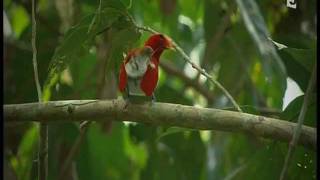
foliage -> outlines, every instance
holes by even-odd
[[[275,116],[288,121],[296,121],[301,108],[304,95],[297,97],[283,110],[283,100],[286,89],[286,78],[291,77],[305,93],[316,60],[315,1],[298,2],[298,10],[288,9],[284,2],[264,0],[260,1],[184,0],[101,0],[89,1],[40,0],[37,5],[37,39],[39,74],[45,100],[115,98],[121,94],[116,92],[118,67],[128,49],[141,46],[149,34],[137,30],[134,23],[151,27],[171,37],[183,48],[196,64],[201,65],[226,88],[247,113],[266,115],[263,110],[276,110]],[[235,133],[200,131],[171,127],[158,127],[147,124],[119,123],[112,123],[111,129],[105,124],[92,123],[87,131],[65,179],[223,179],[257,179],[257,171],[260,179],[278,179],[289,144],[270,140],[262,140],[261,145],[256,145],[245,136]],[[12,32],[4,41],[4,104],[31,102],[38,100],[33,78],[31,42],[31,2],[18,0],[4,0],[4,9],[9,21]],[[207,98],[182,80],[161,69],[160,78],[156,92],[157,101],[213,108],[227,108],[232,107],[224,95],[201,76],[175,52],[167,51],[162,55],[162,62],[172,64],[189,78],[193,79],[214,95],[214,102],[209,102]],[[33,124],[25,125],[5,126],[5,159],[18,179],[36,179],[37,159],[38,128]],[[80,133],[78,124],[49,123],[49,179],[57,179],[67,155]],[[315,179],[316,166],[315,161],[316,153],[298,146],[289,169],[288,179]],[[308,108],[305,124],[316,127],[316,101],[314,97]],[[67,21],[73,22],[66,29],[62,28]],[[61,5],[67,16],[61,15]]]

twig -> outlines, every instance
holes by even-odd
[[[233,98],[227,90],[216,80],[203,69],[201,68],[191,61],[191,58],[185,53],[181,47],[177,45],[177,43],[172,40],[174,47],[182,56],[189,64],[201,74],[205,76],[208,80],[219,88],[227,97],[230,101],[235,107],[239,112],[243,112],[240,107]],[[137,25],[136,26],[137,28],[141,30],[155,34],[159,33],[158,32],[149,27],[141,27]]]
[[[231,180],[235,178],[238,174],[240,172],[246,168],[247,168],[248,164],[246,164],[248,163],[244,164],[231,171],[231,173],[227,175],[224,179],[225,180]]]
[[[69,152],[65,161],[64,161],[60,172],[59,179],[63,179],[63,178],[67,172],[68,168],[72,165],[72,161],[78,152],[81,144],[82,144],[84,138],[89,126],[91,122],[87,121],[85,121],[80,124],[80,134],[78,135],[76,140],[72,146],[70,151]],[[102,2],[103,1],[99,0],[99,5],[97,10],[98,12],[96,13],[89,26],[87,34],[88,33],[90,33],[98,18],[98,20],[100,20],[101,12]],[[103,32],[110,28],[110,27],[105,28],[102,32],[98,32],[96,35],[97,35]],[[96,102],[94,101],[90,101],[89,103]],[[87,103],[84,103],[81,105],[85,105]],[[92,69],[96,69],[96,66],[95,68]],[[103,66],[101,67],[106,67],[104,66]]]
[[[229,8],[228,12],[224,15],[218,28],[216,32],[209,41],[205,51],[203,60],[201,63],[201,67],[205,67],[210,59],[209,54],[209,49],[211,52],[215,50],[218,45],[223,38],[225,34],[225,32],[228,28],[229,27],[231,22],[230,17],[235,8],[234,4],[233,6]]]
[[[45,180],[47,179],[48,169],[48,158],[47,154],[48,146],[48,127],[46,123],[41,122],[40,124],[39,131],[39,141],[38,162],[38,176],[39,180]],[[32,62],[33,60],[34,77],[36,85],[37,93],[39,102],[42,102],[42,95],[41,88],[39,80],[37,64],[37,58],[36,37],[36,29],[35,8],[35,0],[32,0],[32,45],[33,55]]]
[[[165,63],[162,61],[161,60],[160,65],[165,72],[181,79],[186,85],[191,87],[193,88],[205,97],[207,98],[208,102],[212,102],[213,102],[214,98],[214,95],[208,90],[200,84],[197,80],[193,79],[190,78],[183,73],[183,72],[176,68],[170,63]],[[210,104],[212,103],[208,103]]]
[[[62,166],[60,174],[58,179],[63,179],[63,178],[67,172],[68,168],[72,165],[72,161],[75,156],[78,152],[81,144],[82,144],[83,140],[88,129],[89,125],[92,122],[86,121],[84,121],[84,122],[80,124],[80,134],[77,138],[71,149],[68,154],[66,160],[65,160],[63,165]]]
[[[42,95],[41,88],[39,80],[37,64],[37,57],[36,40],[36,28],[35,11],[35,7],[34,1],[36,0],[32,0],[32,42],[33,58],[32,57],[34,72],[34,77],[36,85],[37,92],[38,96],[38,101],[41,102],[42,100]]]
[[[86,102],[86,100],[58,101],[51,101],[43,103],[32,103],[9,105],[3,105],[5,123],[18,122],[29,122],[34,121],[58,123],[59,122],[80,122],[84,120],[100,122],[112,121],[126,121],[166,126],[171,126],[204,130],[215,130],[235,132],[250,133],[257,137],[262,137],[289,142],[292,137],[296,123],[289,122],[283,120],[250,114],[211,108],[201,108],[197,107],[166,103],[153,103],[151,107],[149,102],[142,104],[128,104],[123,100],[100,100],[82,105],[72,105]],[[314,150],[316,149],[316,128],[303,125],[299,140],[299,144]],[[55,105],[71,103],[69,106],[58,107]]]
[[[297,126],[296,126],[294,131],[293,136],[289,144],[289,149],[287,153],[281,174],[279,179],[282,180],[286,179],[287,171],[292,157],[295,149],[295,147],[299,139],[300,133],[301,135],[301,130],[303,123],[307,110],[312,91],[315,85],[316,81],[317,62],[316,64],[315,62],[314,68],[311,79],[310,79],[309,83],[304,99],[301,109],[298,119]]]

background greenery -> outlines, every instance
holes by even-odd
[[[38,59],[40,82],[44,88],[44,100],[82,99],[111,99],[120,96],[117,90],[117,76],[119,64],[122,60],[124,52],[133,47],[141,46],[150,34],[146,32],[138,32],[128,16],[132,16],[137,24],[151,27],[171,37],[189,54],[195,63],[201,65],[227,89],[247,113],[278,117],[285,120],[296,122],[303,100],[303,95],[296,98],[283,110],[283,99],[286,88],[286,80],[289,76],[305,93],[316,58],[316,1],[298,1],[298,9],[288,9],[283,1],[269,0],[250,1],[214,0],[102,0],[100,5],[98,0],[38,0],[37,5],[37,37]],[[289,144],[264,139],[261,144],[254,144],[243,134],[211,131],[194,131],[176,128],[158,127],[152,125],[114,122],[111,124],[91,124],[64,179],[233,179],[278,179]],[[4,104],[33,102],[37,101],[37,94],[33,76],[31,40],[31,1],[19,0],[4,0]],[[231,105],[223,94],[188,65],[177,52],[169,51],[163,54],[162,61],[164,68],[160,70],[160,78],[156,92],[157,101],[205,107],[232,109]],[[38,128],[34,123],[28,124],[5,124],[4,166],[6,179],[37,179],[37,156]],[[49,125],[49,180],[58,179],[67,155],[79,134],[79,124],[63,123]],[[288,179],[316,179],[315,152],[298,146],[289,168]],[[316,98],[312,98],[304,124],[316,127]],[[266,36],[288,47],[281,49],[281,45],[269,46]],[[164,66],[169,66],[185,77],[178,76]],[[201,93],[197,87],[203,87],[209,94]],[[242,16],[249,13],[247,21]],[[249,26],[253,27],[254,31],[247,31]],[[196,83],[188,83],[186,78]]]

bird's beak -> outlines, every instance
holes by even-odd
[[[175,45],[173,44],[171,39],[169,39],[167,44],[166,48],[170,50],[176,51]]]
[[[176,51],[176,49],[174,45],[171,45],[171,47],[170,45],[168,49],[175,51]]]

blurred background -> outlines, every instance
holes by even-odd
[[[68,54],[64,65],[54,73],[59,78],[44,91],[45,100],[90,99],[113,99],[121,96],[117,89],[118,68],[126,51],[131,48],[141,46],[150,34],[146,32],[136,32],[128,19],[115,21],[109,29],[101,28],[98,35],[93,37],[87,42],[80,25],[90,22],[95,12],[102,14],[101,19],[108,23],[115,17],[107,10],[114,9],[129,13],[138,25],[148,26],[169,36],[181,46],[197,65],[202,67],[228,90],[245,112],[296,122],[299,114],[303,99],[316,59],[316,0],[297,1],[297,9],[286,8],[286,2],[274,0],[245,1],[221,0],[103,0],[102,11],[99,11],[99,0],[38,0],[36,4],[38,65],[40,84],[44,87],[52,70],[48,65],[59,57]],[[278,179],[282,168],[289,144],[267,139],[261,139],[261,143],[256,144],[242,134],[233,132],[199,131],[125,122],[113,122],[111,126],[107,124],[91,123],[86,132],[81,133],[78,123],[49,123],[49,179],[100,180],[113,179]],[[4,0],[3,18],[4,50],[3,62],[4,70],[4,104],[37,102],[37,92],[33,76],[31,34],[31,1],[23,0]],[[179,53],[172,51],[166,51],[161,58],[160,79],[155,93],[157,101],[201,107],[235,110],[223,93],[184,61]],[[13,124],[4,124],[4,171],[5,179],[33,180],[37,178],[38,127],[35,123]],[[288,179],[316,179],[315,151],[298,146],[296,150],[289,168]],[[316,89],[306,115],[305,125],[316,127]],[[70,150],[78,140],[80,142],[71,164],[62,176],[62,168]]]

